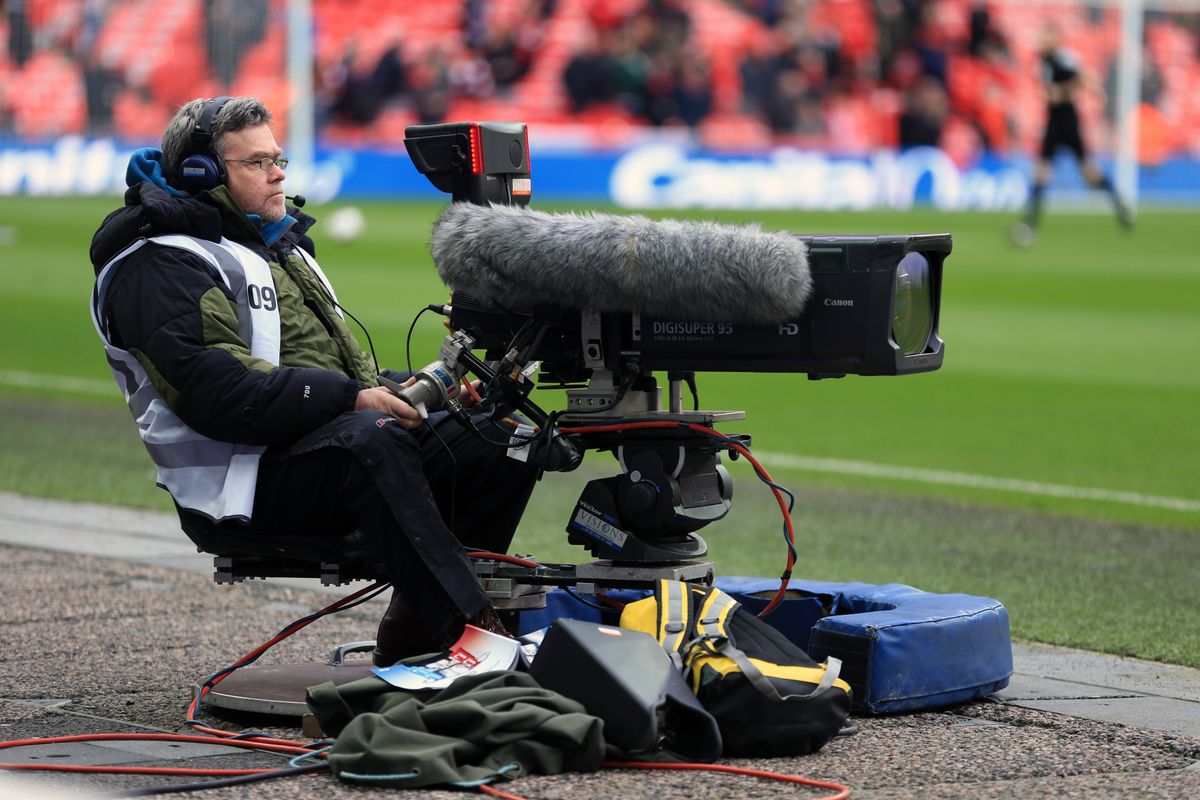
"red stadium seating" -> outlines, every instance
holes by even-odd
[[[860,150],[894,145],[902,95],[870,82],[878,38],[871,0],[813,0],[800,6],[803,29],[825,41],[832,36],[850,69],[825,95],[825,135],[775,136],[745,111],[739,66],[752,45],[779,34],[745,9],[755,7],[749,0],[683,0],[691,21],[692,46],[708,60],[714,100],[711,114],[695,132],[706,146],[731,149],[761,148],[775,142]],[[959,154],[979,145],[972,129],[982,129],[996,146],[1035,150],[1044,113],[1037,68],[1037,48],[1043,23],[1055,20],[1089,72],[1102,81],[1119,48],[1120,20],[1117,8],[1095,10],[1083,2],[1019,0],[989,2],[992,21],[1005,40],[1009,62],[997,66],[966,54],[973,0],[936,0],[929,18],[931,40],[947,48],[947,88],[952,116],[944,131],[947,147]],[[113,114],[117,134],[135,140],[156,139],[177,105],[193,97],[226,92],[256,94],[270,103],[283,127],[291,97],[285,73],[286,45],[285,0],[269,0],[271,18],[265,37],[245,53],[232,86],[217,85],[206,56],[203,0],[114,0],[106,5],[93,56],[119,73],[127,86],[115,100]],[[596,27],[615,26],[625,15],[643,8],[647,0],[557,0],[550,18],[530,21],[528,0],[492,0],[480,5],[492,27],[536,26],[540,40],[528,73],[499,98],[453,96],[447,114],[462,118],[519,118],[564,130],[556,139],[619,144],[645,135],[649,127],[616,105],[602,105],[572,116],[568,111],[562,71],[593,35]],[[7,15],[0,16],[0,129],[30,139],[84,131],[87,115],[81,68],[70,56],[83,34],[84,0],[27,0],[26,9],[40,49],[20,68],[8,54]],[[451,63],[465,54],[464,0],[425,3],[388,0],[314,0],[316,70],[322,75],[350,56],[356,69],[368,71],[389,48],[397,47],[406,65],[420,64],[435,50]],[[1148,17],[1145,57],[1162,80],[1157,106],[1144,119],[1155,130],[1153,152],[1179,147],[1200,151],[1200,69],[1196,26],[1184,27],[1170,14]],[[369,126],[329,123],[321,133],[328,141],[345,144],[398,143],[416,116],[411,99],[394,98]],[[1100,136],[1105,147],[1113,141],[1099,96],[1080,102],[1086,129]]]
[[[36,53],[5,82],[8,87],[6,94],[15,132],[19,135],[30,138],[41,138],[83,132],[86,118],[86,109],[82,73],[78,64],[65,56],[52,51],[41,51]]]

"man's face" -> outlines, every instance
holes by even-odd
[[[285,199],[282,186],[285,176],[284,170],[272,164],[265,172],[258,164],[245,161],[279,158],[283,154],[268,125],[257,125],[226,133],[222,137],[227,174],[227,187],[232,197],[245,213],[259,215],[264,223],[276,222],[285,216]]]

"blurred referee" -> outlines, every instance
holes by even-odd
[[[1011,232],[1012,240],[1021,247],[1033,244],[1040,218],[1045,191],[1052,169],[1052,160],[1059,148],[1066,148],[1074,155],[1086,180],[1092,188],[1105,190],[1112,200],[1118,221],[1125,229],[1132,227],[1132,216],[1108,177],[1102,174],[1087,152],[1081,135],[1079,118],[1073,97],[1080,87],[1100,91],[1100,87],[1090,80],[1085,81],[1077,55],[1060,45],[1060,31],[1054,23],[1049,23],[1042,29],[1041,48],[1041,71],[1047,99],[1047,120],[1027,213],[1024,219],[1013,226]]]

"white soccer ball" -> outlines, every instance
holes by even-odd
[[[342,242],[352,242],[361,237],[365,230],[365,218],[361,210],[354,206],[346,206],[333,211],[325,221],[324,226],[329,237],[335,241]]]

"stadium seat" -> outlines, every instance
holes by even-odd
[[[114,100],[113,111],[114,126],[121,136],[132,141],[156,141],[160,139],[171,115],[168,109],[163,104],[145,101],[137,90],[125,89],[120,92]]]
[[[983,150],[983,144],[980,136],[974,126],[961,115],[957,114],[950,114],[944,123],[940,143],[940,147],[961,170],[967,168],[976,160]]]
[[[406,126],[415,124],[419,121],[417,116],[412,110],[405,108],[388,108],[383,110],[368,130],[371,139],[376,142],[392,144],[399,144],[404,140]]]
[[[175,44],[175,58],[162,59],[148,69],[147,81],[153,101],[169,109],[173,109],[194,98],[203,95],[196,88],[208,79],[208,64],[201,39],[197,36],[181,37]]]
[[[273,76],[281,79],[285,77],[286,59],[286,43],[285,28],[281,26],[276,26],[268,30],[264,39],[249,49],[243,58],[241,65],[242,74],[265,76]]]
[[[868,0],[826,0],[813,4],[809,8],[808,23],[813,31],[829,29],[836,32],[840,41],[840,51],[856,62],[875,49],[876,44],[875,27],[873,16]]]
[[[882,118],[876,111],[869,97],[843,95],[832,98],[826,103],[825,114],[830,142],[829,146],[832,151],[844,153],[859,153],[866,152],[875,147],[884,135],[882,128]]]
[[[21,70],[16,71],[8,83],[7,100],[12,114],[14,131],[19,135],[28,138],[48,138],[64,134],[83,132],[86,120],[86,102],[83,86],[83,77],[79,65],[58,52],[43,50],[34,53]]]
[[[693,21],[693,39],[697,47],[709,56],[715,115],[736,114],[740,111],[742,92],[739,68],[746,51],[745,45],[753,37],[765,34],[767,28],[762,22],[722,2],[715,0],[700,0],[690,7]]]
[[[982,63],[977,59],[968,55],[951,55],[947,63],[947,90],[952,108],[961,113],[971,115],[976,111],[984,79]]]
[[[705,146],[717,149],[740,151],[757,151],[768,148],[772,145],[772,136],[768,127],[760,118],[743,115],[713,115],[701,123],[699,129],[700,140]]]

